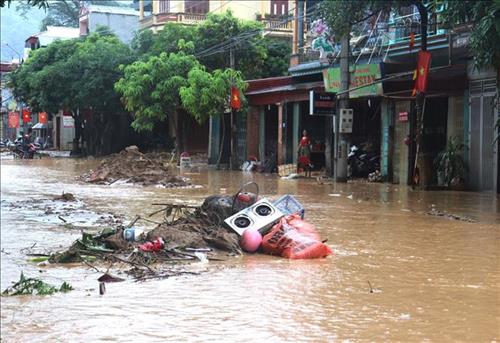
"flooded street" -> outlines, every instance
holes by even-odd
[[[20,271],[55,285],[67,280],[76,290],[51,296],[1,297],[1,342],[88,342],[101,341],[122,342],[163,341],[224,342],[301,341],[317,342],[350,341],[375,341],[494,342],[500,340],[500,201],[497,195],[488,193],[414,191],[397,185],[358,183],[321,185],[314,179],[282,180],[275,176],[213,170],[184,174],[202,188],[168,189],[117,184],[107,186],[77,183],[74,178],[94,166],[96,161],[64,159],[1,161],[1,290],[18,280]],[[223,261],[192,265],[190,269],[207,272],[194,276],[185,276],[139,283],[129,281],[107,285],[107,293],[100,297],[97,279],[101,274],[84,265],[39,267],[20,250],[34,245],[52,251],[65,249],[81,234],[54,221],[47,222],[41,213],[10,207],[10,203],[51,198],[64,192],[71,192],[90,209],[97,212],[124,215],[127,222],[137,214],[146,215],[157,209],[151,203],[177,201],[200,204],[206,196],[226,190],[227,194],[233,194],[246,181],[257,181],[262,197],[274,198],[285,193],[293,194],[306,208],[306,219],[314,224],[333,252],[333,256],[318,260],[290,260],[258,254],[227,258]],[[432,209],[472,219],[475,223],[426,214]]]

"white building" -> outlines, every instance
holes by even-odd
[[[108,27],[123,43],[129,43],[134,36],[134,32],[139,28],[139,14],[133,8],[97,5],[91,5],[82,8],[79,20],[79,32],[80,36],[84,36],[96,30],[98,26],[103,26]]]

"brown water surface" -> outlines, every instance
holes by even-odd
[[[58,285],[66,280],[76,288],[72,292],[50,296],[1,297],[1,342],[89,342],[100,341],[123,342],[163,341],[224,342],[301,341],[320,342],[347,341],[378,341],[491,342],[500,340],[500,202],[497,195],[486,193],[412,191],[406,187],[383,184],[356,183],[320,185],[314,180],[281,180],[275,176],[211,170],[187,174],[203,188],[176,190],[125,185],[102,186],[76,183],[73,178],[93,166],[96,160],[44,159],[37,161],[2,161],[1,172],[2,211],[1,216],[1,286],[3,290],[19,277],[20,271]],[[11,202],[30,198],[42,199],[69,191],[94,211],[122,213],[130,219],[136,214],[147,214],[155,210],[154,202],[178,201],[199,203],[208,195],[221,192],[234,193],[244,181],[258,181],[262,195],[271,198],[286,193],[294,194],[306,207],[306,219],[315,225],[334,252],[334,256],[319,260],[293,261],[262,255],[227,257],[227,261],[193,265],[189,269],[209,272],[200,275],[137,283],[130,281],[108,285],[105,296],[98,295],[97,273],[84,265],[40,267],[30,262],[20,249],[34,245],[51,250],[63,249],[81,234],[55,223],[43,222],[43,214],[6,206]],[[432,206],[438,210],[475,219],[474,223],[426,215]]]

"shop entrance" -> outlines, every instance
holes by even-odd
[[[312,170],[317,171],[324,169],[325,165],[325,134],[326,116],[309,115],[309,102],[300,102],[300,111],[301,115],[298,136],[299,134],[298,141],[302,136],[303,130],[306,130],[312,146],[311,155],[311,162],[313,166]]]

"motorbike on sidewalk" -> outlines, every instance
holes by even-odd
[[[348,177],[361,177],[366,178],[370,174],[380,169],[380,155],[373,153],[369,153],[359,148],[354,144],[350,149],[348,156]]]

